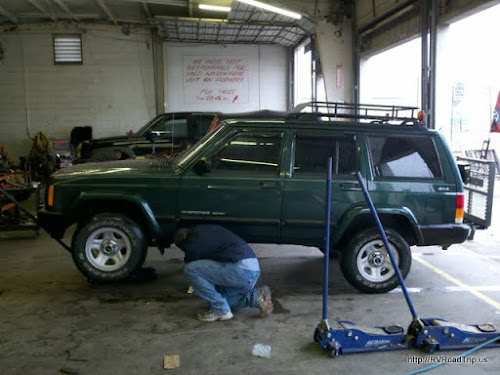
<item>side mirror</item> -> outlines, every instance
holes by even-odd
[[[193,169],[197,174],[202,175],[208,173],[210,173],[212,169],[211,162],[210,160],[204,157],[203,157],[195,164]]]

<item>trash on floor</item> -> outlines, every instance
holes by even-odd
[[[180,367],[180,359],[179,354],[175,354],[173,355],[168,355],[164,356],[163,365],[164,369],[174,369]]]
[[[271,346],[262,344],[260,343],[256,343],[253,348],[252,353],[253,356],[265,358],[270,359],[271,357]]]

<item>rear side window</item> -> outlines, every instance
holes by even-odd
[[[333,174],[352,174],[358,170],[357,155],[354,137],[315,135],[300,134],[296,134],[295,146],[294,174],[298,175],[314,173],[315,174],[321,173],[322,174],[326,173],[327,167],[327,161],[329,157],[333,157]]]
[[[376,136],[371,136],[369,139],[369,144],[373,166],[374,176],[387,177],[424,178],[424,179],[441,178],[442,172],[434,141],[428,137],[398,137],[390,136],[386,137]]]

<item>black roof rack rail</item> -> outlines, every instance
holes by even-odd
[[[415,107],[390,105],[366,104],[360,104],[337,102],[308,102],[299,104],[292,109],[292,116],[297,119],[311,118],[312,117],[326,121],[336,118],[341,118],[353,120],[357,120],[364,123],[383,124],[412,125],[424,126],[424,122],[417,118],[419,109]],[[310,109],[307,111],[303,110]]]

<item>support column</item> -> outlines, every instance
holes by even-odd
[[[353,93],[354,89],[353,34],[350,19],[345,19],[339,26],[325,20],[321,20],[316,24],[317,46],[321,63],[321,68],[324,78],[327,101],[343,101],[351,103],[354,101]]]
[[[164,58],[164,44],[158,37],[156,31],[152,32],[153,47],[153,58],[154,80],[155,103],[156,115],[166,112],[165,103],[165,89]]]
[[[426,121],[428,126],[430,127],[430,119],[431,115],[429,109],[429,73],[430,69],[429,56],[429,44],[428,40],[429,24],[429,0],[420,0],[421,13],[420,16],[420,25],[421,47],[421,91],[422,109],[427,116]]]
[[[420,0],[421,12],[420,20],[421,28],[422,74],[421,80],[422,100],[422,108],[426,114],[427,118],[426,123],[429,128],[435,128],[435,99],[436,83],[437,55],[437,23],[438,9],[436,1],[428,0]]]
[[[452,104],[453,94],[453,83],[450,74],[449,66],[453,63],[450,59],[447,48],[438,48],[436,56],[436,68],[434,69],[436,81],[435,106],[436,107],[434,121],[435,129],[450,137],[452,113],[453,108]],[[437,45],[443,46],[447,46],[447,39],[449,35],[449,25],[444,25],[437,28]]]

